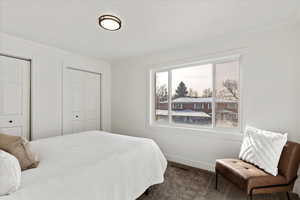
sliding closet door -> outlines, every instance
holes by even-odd
[[[101,106],[100,93],[101,90],[100,85],[100,74],[86,73],[85,80],[85,96],[84,94],[85,100],[85,125],[84,123],[85,130],[99,130],[101,129],[100,125],[100,104]]]
[[[95,130],[101,130],[100,107],[101,103],[100,92],[101,85],[100,74],[77,70],[71,68],[67,68],[64,73],[64,87],[63,96],[64,102],[63,133],[65,134],[76,133],[84,131]]]
[[[0,55],[0,133],[26,137],[29,140],[30,128],[30,62],[23,60]]]

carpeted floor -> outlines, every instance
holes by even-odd
[[[214,188],[215,184],[215,177],[213,173],[206,171],[185,166],[173,163],[169,163],[165,176],[165,180],[163,184],[158,185],[151,187],[148,195],[143,195],[137,200],[247,200],[247,196],[237,188],[223,178],[219,178],[219,188],[217,192]],[[285,194],[274,194],[272,195],[260,195],[254,196],[253,200],[286,200],[287,198]],[[297,194],[290,194],[291,200],[300,200]]]

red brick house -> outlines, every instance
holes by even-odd
[[[211,123],[212,107],[212,98],[203,98],[185,97],[181,97],[172,100],[172,116],[173,120],[181,122],[195,124],[199,123],[203,124],[207,123]],[[238,122],[238,102],[231,100],[216,100],[216,120],[229,120],[233,122]],[[163,118],[168,116],[168,104],[167,100],[162,102],[156,102],[156,114],[157,118]]]

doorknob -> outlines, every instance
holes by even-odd
[[[13,123],[12,119],[11,121],[10,119],[9,123]]]

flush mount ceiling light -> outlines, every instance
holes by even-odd
[[[99,25],[103,28],[107,30],[114,31],[119,30],[121,27],[121,21],[118,17],[111,15],[103,15],[99,17]]]

